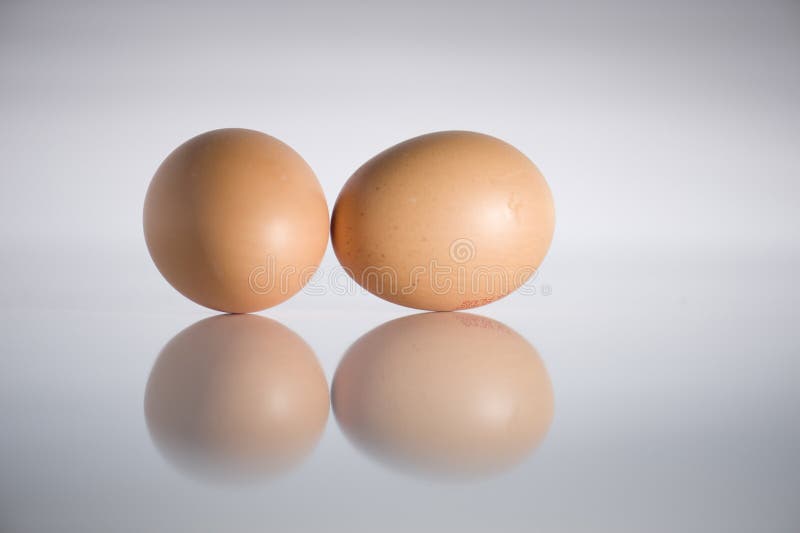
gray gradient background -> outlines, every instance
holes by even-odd
[[[614,531],[799,531],[800,494],[797,300],[800,142],[800,5],[796,2],[627,2],[341,3],[166,3],[1,2],[0,7],[0,307],[0,532],[58,531]],[[558,221],[554,245],[535,283],[537,295],[516,295],[476,311],[513,327],[538,348],[554,382],[556,417],[544,444],[518,469],[476,484],[442,484],[391,471],[360,454],[343,438],[332,417],[316,452],[289,476],[251,488],[221,487],[187,478],[162,459],[148,437],[141,406],[146,379],[159,350],[178,331],[210,313],[177,295],[158,274],[147,254],[141,231],[141,205],[156,165],[180,142],[204,130],[232,126],[263,130],[291,144],[317,172],[331,206],[346,177],[376,152],[414,135],[442,129],[471,129],[502,137],[529,155],[546,175],[555,196]],[[348,345],[375,325],[410,312],[359,292],[345,295],[304,293],[265,314],[292,328],[314,348],[329,380]],[[321,272],[336,268],[329,248]]]

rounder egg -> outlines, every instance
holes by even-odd
[[[508,295],[530,279],[545,257],[553,237],[555,218],[551,192],[542,174],[526,156],[505,141],[483,134],[464,131],[444,131],[416,137],[385,150],[360,167],[347,181],[336,202],[332,216],[331,235],[335,254],[348,274],[360,285],[379,297],[401,305],[425,310],[448,311],[478,307]]]
[[[151,181],[144,204],[143,222],[145,238],[151,257],[164,278],[184,296],[206,307],[229,313],[248,313],[271,307],[289,298],[304,286],[318,267],[327,245],[329,222],[327,204],[322,190],[311,168],[292,148],[275,138],[260,132],[244,129],[219,129],[198,135],[175,149],[160,166]]]

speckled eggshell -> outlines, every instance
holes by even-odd
[[[275,321],[256,315],[221,315],[202,320],[179,333],[163,348],[150,374],[144,401],[146,421],[152,437],[161,452],[178,467],[198,476],[241,479],[277,474],[296,464],[312,450],[325,427],[329,412],[329,396],[326,378],[312,350],[298,335]]]
[[[344,186],[334,207],[331,233],[335,253],[347,272],[363,287],[384,299],[413,308],[442,311],[472,308],[494,301],[514,291],[535,273],[550,246],[554,229],[554,207],[549,187],[536,166],[521,152],[504,141],[484,134],[462,131],[446,131],[416,137],[384,151],[359,168]]]
[[[327,245],[329,222],[327,205],[321,188],[311,168],[294,150],[279,140],[263,133],[244,129],[223,129],[207,132],[191,139],[172,152],[158,168],[147,192],[144,208],[144,234],[149,251],[158,269],[170,284],[188,298],[209,308],[232,313],[254,312],[276,305],[299,291],[317,268]]]
[[[367,333],[349,348],[335,374],[332,390],[332,401],[336,420],[350,439],[359,447],[382,461],[427,474],[460,477],[482,476],[510,467],[528,455],[547,433],[553,414],[553,393],[548,374],[537,352],[525,339],[502,323],[480,316],[459,312],[418,314],[391,321]]]

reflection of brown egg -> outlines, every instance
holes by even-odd
[[[250,315],[228,315],[205,319],[183,330],[165,346],[152,369],[145,396],[145,416],[153,439],[162,453],[176,464],[196,473],[216,477],[251,478],[278,472],[299,461],[312,450],[325,426],[329,410],[329,397],[326,379],[310,347],[291,330],[267,318]]]
[[[389,322],[367,333],[349,348],[335,374],[332,396],[334,413],[343,430],[360,447],[384,460],[429,472],[459,477],[487,474],[516,464],[534,449],[547,432],[553,413],[553,393],[547,373],[535,349],[522,337],[501,323],[484,317],[463,313],[432,313],[414,315]]]
[[[158,168],[146,195],[143,218],[146,242],[153,261],[170,284],[185,296],[202,305],[225,312],[238,313],[257,311],[280,303],[299,291],[317,268],[327,246],[329,223],[327,204],[322,190],[311,168],[294,150],[279,140],[263,133],[244,129],[219,129],[196,136],[175,149]]]

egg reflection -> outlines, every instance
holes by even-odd
[[[350,440],[369,454],[384,462],[421,473],[449,478],[469,478],[485,476],[514,466],[532,452],[547,433],[553,414],[553,393],[547,372],[535,349],[521,336],[500,322],[476,315],[463,313],[425,313],[393,320],[367,333],[349,348],[335,374],[331,396],[336,420]]]
[[[164,347],[152,369],[145,393],[145,417],[152,439],[162,454],[180,469],[199,477],[239,481],[258,479],[279,473],[298,463],[313,449],[325,426],[329,410],[328,386],[322,370],[311,348],[295,333],[273,320],[253,315],[222,315],[203,320],[181,331]]]

